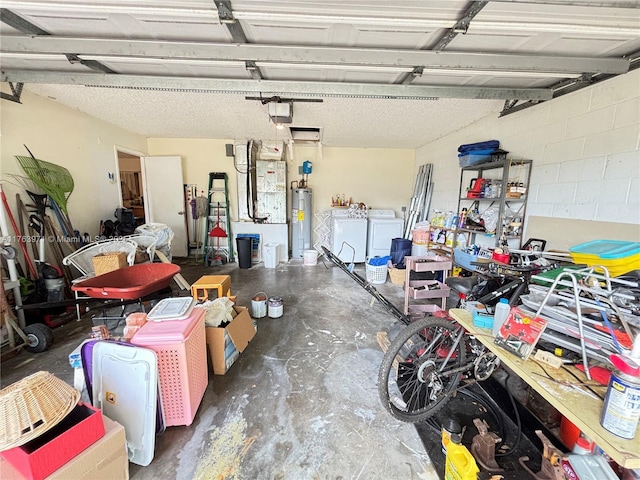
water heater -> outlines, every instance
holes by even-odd
[[[312,190],[309,188],[294,188],[292,191],[291,203],[292,207],[291,226],[291,239],[292,251],[291,255],[292,259],[302,259],[304,251],[312,248],[311,239],[312,203]]]

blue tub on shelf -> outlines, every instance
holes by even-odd
[[[459,266],[467,270],[472,271],[476,271],[476,266],[470,262],[476,262],[478,258],[478,255],[471,254],[467,253],[460,249],[455,248],[454,251],[454,263]]]

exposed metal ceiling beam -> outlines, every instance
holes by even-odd
[[[9,82],[9,86],[12,92],[11,95],[4,92],[0,92],[0,98],[4,99],[18,103],[21,103],[20,99],[23,88],[23,83],[19,83],[15,84],[13,82]]]
[[[265,96],[274,95],[293,95],[332,96],[374,98],[431,98],[435,97],[477,99],[521,99],[544,100],[552,99],[552,92],[546,89],[532,88],[516,88],[431,86],[321,82],[302,82],[288,81],[216,79],[212,78],[178,77],[126,75],[115,75],[94,73],[45,72],[29,70],[3,70],[0,81],[29,83],[86,85],[90,86],[143,89],[192,90],[226,93],[261,93]]]
[[[239,43],[248,43],[246,35],[244,31],[233,15],[230,1],[220,0],[214,0],[218,13],[219,21],[226,26],[234,42]]]
[[[235,43],[241,44],[245,44],[249,43],[246,35],[241,25],[234,17],[230,0],[214,0],[217,9],[220,22],[225,25]],[[245,67],[250,76],[255,80],[259,80],[265,78],[264,74],[256,64],[254,59],[246,59]]]
[[[49,33],[28,21],[6,8],[0,8],[0,21],[23,33],[31,35],[49,35]]]
[[[431,50],[438,51],[442,50],[460,33],[464,34],[466,33],[472,20],[489,2],[487,1],[476,1],[470,3],[464,14],[456,23],[437,43]]]
[[[93,70],[101,72],[114,74],[118,72],[116,72],[103,64],[97,61],[93,60],[87,60],[79,58],[77,54],[65,54],[69,62],[73,64],[75,63],[79,63]]]
[[[254,44],[230,44],[144,40],[98,39],[67,37],[53,37],[3,36],[0,46],[0,52],[41,54],[45,53],[62,54],[73,52],[79,55],[101,55],[150,58],[182,58],[225,61],[281,62],[286,63],[391,66],[437,68],[558,73],[574,73],[597,72],[619,74],[628,72],[629,63],[626,59],[612,58],[566,57],[560,56],[449,52],[389,49],[299,46]]]
[[[48,38],[52,38],[49,33],[11,11],[2,7],[0,10],[0,21],[17,29],[23,33]],[[94,70],[106,73],[116,73],[116,72],[97,61],[93,60],[85,60],[78,58],[76,54],[63,53],[70,63],[79,63],[93,70]]]
[[[479,1],[477,2],[469,2],[464,14],[456,23],[456,24],[442,35],[433,48],[429,48],[424,50],[441,51],[460,33],[466,33],[471,21],[488,3],[487,1]],[[416,78],[422,75],[423,70],[420,66],[416,66],[413,71],[400,77],[395,83],[408,84],[412,83]]]

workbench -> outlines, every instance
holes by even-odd
[[[607,387],[588,380],[583,372],[571,365],[566,365],[559,369],[538,362],[531,357],[526,362],[496,345],[491,330],[474,326],[471,313],[462,309],[450,309],[449,314],[454,319],[498,357],[504,365],[510,369],[530,386],[601,448],[608,455],[621,466],[627,468],[640,468],[640,434],[631,440],[622,439],[605,430],[600,424],[600,418]]]

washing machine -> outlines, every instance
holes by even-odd
[[[401,218],[396,218],[394,210],[384,209],[370,209],[368,216],[367,251],[367,257],[386,256],[390,255],[391,245],[393,238],[403,238],[404,220]]]
[[[337,256],[345,263],[360,263],[365,262],[366,258],[367,238],[367,226],[368,222],[367,218],[349,218],[347,209],[333,209],[331,217],[331,252]]]

